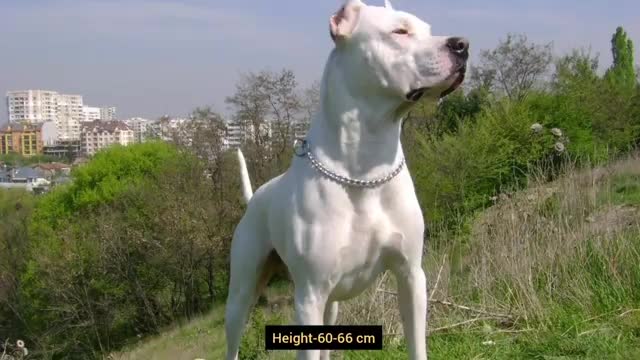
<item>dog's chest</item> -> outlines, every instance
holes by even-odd
[[[302,274],[313,273],[318,281],[328,284],[331,291],[331,297],[337,300],[354,297],[372,284],[380,273],[389,267],[390,262],[402,261],[410,253],[421,254],[422,230],[422,216],[407,173],[406,179],[399,178],[396,186],[387,186],[378,189],[349,191],[335,184],[327,182],[307,184],[292,192],[282,191],[281,196],[291,198],[290,205],[272,209],[269,213],[276,221],[272,221],[272,229],[278,229],[283,232],[272,231],[272,238],[293,273]]]
[[[363,213],[355,213],[350,217],[343,217],[343,224],[338,227],[344,229],[334,240],[336,246],[332,249],[325,249],[327,258],[332,264],[330,272],[330,280],[333,289],[331,298],[340,299],[347,299],[357,295],[370,286],[378,276],[382,272],[387,268],[389,253],[402,253],[403,249],[403,243],[397,239],[407,239],[402,231],[383,210],[370,209]]]

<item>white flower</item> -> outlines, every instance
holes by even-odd
[[[534,123],[531,127],[531,130],[535,133],[539,133],[543,130],[543,126],[542,125],[538,123]]]
[[[557,142],[554,146],[554,149],[559,153],[561,153],[565,151],[565,146],[561,142]]]
[[[16,345],[19,348],[24,348],[25,346],[25,344],[23,340],[17,340]]]
[[[495,345],[495,341],[489,340],[487,341],[482,342],[482,345],[488,346],[493,345]]]
[[[551,128],[551,132],[554,136],[558,137],[562,137],[563,134],[561,130],[557,128],[553,128],[552,130]]]

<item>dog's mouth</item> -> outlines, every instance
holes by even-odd
[[[465,78],[466,71],[466,67],[467,66],[463,67],[451,76],[455,76],[455,79],[450,87],[444,91],[440,94],[440,98],[444,98],[455,90],[461,85]]]
[[[444,98],[455,90],[461,85],[465,78],[466,70],[466,66],[463,66],[457,71],[448,77],[445,83],[452,81],[450,86],[439,94],[439,98]],[[427,87],[424,87],[412,90],[408,94],[407,92],[406,98],[408,101],[415,102],[419,101],[431,88]]]

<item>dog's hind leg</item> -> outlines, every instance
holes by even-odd
[[[339,304],[336,300],[332,302],[328,302],[325,307],[324,314],[324,325],[334,325],[336,324],[339,308]],[[330,350],[322,350],[320,358],[322,360],[330,360]]]
[[[229,290],[226,307],[225,322],[225,327],[227,343],[227,360],[237,360],[241,337],[250,313],[260,293],[273,273],[272,268],[280,260],[274,250],[265,242],[258,239],[251,226],[239,226],[233,240],[231,248],[231,266]]]

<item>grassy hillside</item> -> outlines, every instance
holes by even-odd
[[[499,196],[494,205],[467,222],[466,226],[454,234],[430,240],[425,262],[430,290],[429,346],[431,359],[640,359],[640,158],[634,157],[605,167],[575,171],[551,183],[531,179],[527,191]],[[224,357],[223,305],[217,305],[211,313],[199,319],[170,330],[158,337],[143,340],[126,351],[112,355],[112,359],[219,359]],[[405,359],[392,276],[385,274],[379,280],[377,286],[341,308],[340,323],[384,324],[387,344],[383,352],[337,352],[334,358],[355,359]],[[266,353],[260,350],[264,323],[286,323],[291,319],[290,284],[277,283],[272,286],[254,314],[242,345],[241,359],[293,359],[292,353]]]

